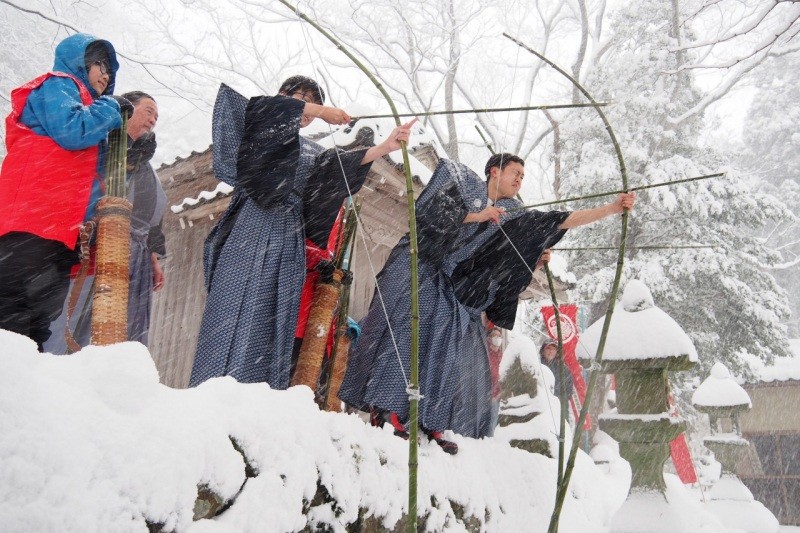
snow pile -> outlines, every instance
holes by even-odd
[[[661,358],[688,356],[690,361],[698,361],[697,352],[691,340],[674,319],[655,306],[650,291],[640,280],[630,280],[627,285],[620,301],[615,307],[612,317],[604,353],[604,360],[623,360]],[[592,359],[596,355],[604,320],[603,316],[584,332],[577,349],[577,354],[580,359]]]
[[[631,494],[611,522],[611,529],[619,532],[636,531],[647,531],[651,533],[699,532],[707,533],[729,531],[722,523],[704,509],[701,503],[692,497],[685,489],[679,478],[672,474],[665,474],[666,493],[638,491]]]
[[[793,380],[800,381],[800,339],[789,339],[790,347],[793,357],[787,357],[775,358],[773,365],[767,366],[759,359],[754,357],[749,360],[749,364],[755,375],[759,376],[759,381],[763,382],[786,381]]]
[[[137,342],[104,347],[89,347],[71,356],[39,355],[30,339],[0,330],[0,518],[0,531],[147,531],[146,522],[163,524],[167,530],[198,532],[258,532],[302,530],[306,525],[340,531],[357,520],[360,509],[392,528],[404,513],[407,499],[407,442],[393,436],[390,429],[369,428],[358,416],[320,412],[305,386],[277,392],[262,384],[240,384],[229,378],[213,379],[194,389],[174,390],[161,385],[148,351]],[[430,530],[462,529],[454,510],[455,506],[476,517],[488,531],[545,531],[555,497],[556,461],[509,447],[498,439],[473,440],[454,436],[461,449],[456,457],[445,454],[435,443],[420,443],[419,506]],[[587,457],[580,454],[561,522],[561,531],[601,531],[624,497],[627,486],[604,475]],[[206,486],[225,498],[237,497],[231,508],[213,520],[191,521],[198,486]],[[246,480],[244,456],[233,448],[233,438],[259,475]],[[307,509],[320,485],[332,498]]]
[[[717,361],[712,368],[709,377],[705,379],[692,395],[692,404],[705,407],[724,407],[743,406],[752,407],[752,403],[748,394],[734,379],[725,365]]]
[[[551,256],[548,266],[550,269],[552,275],[559,280],[566,283],[573,284],[577,282],[577,278],[573,272],[569,271],[568,263],[565,257],[559,254],[554,252]]]
[[[544,367],[541,362],[539,351],[539,347],[535,344],[533,340],[526,336],[518,336],[511,339],[503,354],[499,369],[499,377],[502,382],[506,374],[516,360],[519,360],[523,369],[540,380],[542,379],[542,373],[541,371]],[[549,388],[552,389],[554,381],[549,382]]]

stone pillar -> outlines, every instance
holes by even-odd
[[[697,360],[697,353],[689,337],[671,317],[655,306],[649,289],[641,282],[633,279],[626,287],[620,302],[615,308],[599,371],[616,376],[617,411],[599,416],[599,427],[619,443],[620,455],[631,464],[632,476],[631,487],[627,500],[610,521],[609,530],[615,532],[656,532],[693,531],[702,529],[708,521],[671,504],[666,495],[667,491],[663,473],[664,462],[670,457],[669,443],[686,429],[684,419],[669,414],[669,393],[668,372],[691,369]],[[579,357],[586,366],[594,363],[605,316],[587,329],[578,348]]]
[[[751,492],[737,476],[738,466],[743,464],[751,455],[750,443],[742,437],[739,422],[740,413],[751,408],[752,404],[748,394],[733,378],[727,368],[719,362],[713,366],[710,375],[698,388],[693,395],[692,402],[698,411],[708,414],[712,435],[704,439],[704,445],[713,452],[715,457],[722,467],[721,477],[713,486],[709,492],[706,506],[725,526],[753,533],[776,533],[779,529],[779,523],[773,514],[759,502],[755,500]]]

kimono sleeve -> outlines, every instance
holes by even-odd
[[[459,192],[458,184],[452,181],[438,190],[423,207],[417,211],[417,245],[419,259],[438,267],[447,255],[452,252],[453,246],[457,242],[463,221],[469,212]]]
[[[294,191],[296,174],[300,156],[301,146],[299,134],[300,122],[305,104],[302,100],[280,96],[262,96],[251,98],[246,107],[244,118],[244,128],[236,162],[236,182],[248,197],[265,209],[282,201],[293,191],[300,195],[303,191]]]
[[[214,105],[212,119],[212,135],[213,167],[215,178],[232,186],[237,186],[236,171],[237,158],[244,130],[245,111],[248,103],[248,99],[226,85],[221,83]]]
[[[470,211],[478,211],[486,206],[487,198],[485,185],[472,170],[464,165],[443,159],[436,168],[427,186],[421,195],[417,204],[417,227],[419,259],[439,267],[447,257],[461,245],[461,236],[464,219]]]
[[[350,151],[337,151],[334,147],[323,152],[318,156],[313,170],[307,181],[303,195],[303,210],[306,238],[321,248],[326,248],[329,236],[344,200],[359,191],[366,179],[371,163],[361,165],[367,148]]]
[[[508,330],[513,328],[519,294],[528,286],[532,277],[531,273],[544,250],[556,244],[567,231],[559,228],[570,213],[555,211],[547,212],[531,211],[502,224],[503,231],[496,233],[488,240],[468,259],[459,263],[452,276],[456,295],[460,302],[469,307],[485,310],[489,319],[498,326]]]
[[[166,257],[166,242],[164,232],[163,234],[162,222],[159,222],[158,225],[151,227],[148,233],[147,246],[150,252],[155,253],[162,257]]]

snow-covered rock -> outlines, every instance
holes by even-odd
[[[308,526],[341,531],[363,518],[393,529],[406,511],[408,478],[408,444],[385,429],[369,427],[358,416],[320,411],[305,386],[278,392],[263,384],[240,384],[229,378],[213,379],[194,389],[177,390],[161,385],[149,352],[138,342],[88,348],[69,356],[40,355],[29,339],[0,329],[0,517],[0,531],[7,533],[38,531],[147,531],[147,522],[180,532],[249,532],[298,531]],[[545,531],[552,511],[557,471],[555,460],[518,450],[497,439],[476,440],[453,436],[461,451],[453,457],[437,446],[422,439],[419,456],[419,510],[430,530],[464,530],[467,517],[485,531]],[[580,453],[560,524],[563,532],[602,531],[628,490],[625,478],[604,475],[585,454]],[[199,486],[206,486],[225,499],[236,498],[231,508],[212,520],[192,521]],[[247,480],[243,456],[232,446],[232,437],[258,475]],[[319,502],[320,486],[327,496]]]

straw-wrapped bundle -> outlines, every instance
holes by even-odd
[[[127,199],[107,196],[100,200],[97,211],[99,221],[97,243],[95,289],[92,307],[92,345],[106,345],[125,341],[127,337],[127,314],[129,283],[130,239],[130,219],[132,206]]]
[[[309,316],[300,350],[297,366],[291,382],[291,386],[300,385],[305,385],[316,391],[331,327],[334,315],[339,299],[343,271],[335,269],[330,280],[326,280],[320,283],[316,287]]]
[[[129,283],[130,239],[130,222],[132,206],[126,197],[126,176],[127,145],[126,120],[124,117],[121,129],[110,132],[108,142],[108,157],[106,169],[106,180],[107,194],[98,202],[97,213],[98,224],[97,238],[95,288],[93,296],[92,313],[91,342],[96,345],[107,345],[127,340],[127,314]]]
[[[346,323],[338,329],[335,347],[335,351],[333,355],[333,359],[324,409],[328,411],[339,412],[341,407],[341,401],[338,397],[338,393],[344,378],[347,367],[348,356],[351,343],[351,339],[347,332],[348,328]]]

